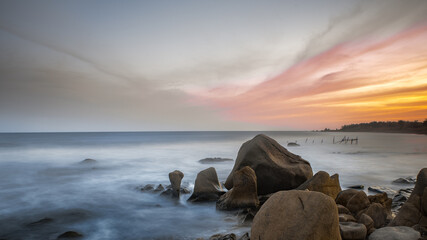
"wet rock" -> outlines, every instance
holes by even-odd
[[[265,135],[261,134],[243,144],[240,149],[233,168],[225,183],[225,187],[229,189],[233,188],[233,174],[244,167],[249,166],[255,171],[257,179],[258,195],[264,195],[282,190],[294,189],[313,176],[312,170],[310,164],[299,156],[292,153],[287,150],[273,139]]]
[[[224,234],[226,235],[220,234],[216,234],[210,237],[209,240],[237,240],[237,236],[233,233],[229,234]]]
[[[165,189],[162,184],[160,184],[152,191],[157,192],[161,192],[165,190]]]
[[[339,230],[338,213],[337,207],[332,198],[322,193],[311,191],[292,190],[288,191],[281,191],[274,194],[270,197],[260,209],[253,220],[251,232],[251,239],[279,240],[286,239],[291,239],[306,240],[310,239],[323,240],[337,240],[341,239]]]
[[[289,146],[292,147],[301,146],[295,142],[290,142],[286,145],[289,147]]]
[[[342,222],[356,222],[356,220],[352,215],[348,214],[339,214],[339,220],[340,224]]]
[[[360,191],[353,189],[346,189],[348,190],[341,191],[337,196],[335,200],[337,204],[339,204],[343,206],[346,206],[350,198],[351,198]]]
[[[421,222],[422,219],[427,217],[427,212],[424,210],[427,209],[427,201],[422,201],[422,199],[427,199],[427,196],[423,195],[427,194],[427,167],[420,170],[417,176],[417,181],[415,185],[414,189],[408,199],[401,208],[396,216],[390,224],[392,226],[405,226],[412,227],[418,224],[420,229],[427,229],[427,222]]]
[[[57,237],[57,239],[70,239],[79,238],[83,237],[83,235],[77,232],[73,231],[69,231],[65,232]]]
[[[364,185],[350,185],[352,186],[348,186],[348,188],[353,189],[363,190],[364,189]]]
[[[369,237],[369,240],[417,240],[421,237],[420,233],[409,227],[402,226],[399,226],[395,227],[386,227],[375,230]]]
[[[362,224],[353,222],[340,222],[339,227],[340,225],[340,232],[342,239],[343,240],[363,240],[366,238],[367,232],[366,226]]]
[[[351,197],[348,201],[346,207],[351,212],[354,214],[356,214],[361,210],[365,209],[366,208],[370,205],[370,202],[365,192],[363,191],[359,191]]]
[[[240,237],[239,240],[250,240],[249,233],[246,233]]]
[[[54,221],[52,218],[50,218],[46,217],[46,218],[41,219],[37,221],[27,224],[27,226],[31,227],[38,226],[50,223]]]
[[[198,161],[201,163],[205,164],[214,163],[227,162],[231,162],[234,160],[230,158],[223,158],[215,157],[213,158],[205,158]]]
[[[371,186],[367,188],[369,189],[368,190],[372,192],[381,193],[385,193],[392,196],[398,193],[397,192],[397,191],[387,187],[375,186]]]
[[[233,173],[233,188],[219,198],[216,205],[217,209],[224,210],[231,210],[241,208],[257,208],[259,205],[259,201],[257,193],[257,178],[253,169],[247,166]]]
[[[83,160],[79,163],[81,164],[85,164],[90,165],[95,164],[98,162],[96,160],[89,158]]]
[[[326,172],[322,171],[319,171],[310,179],[305,182],[299,186],[296,190],[303,190],[307,189],[311,191],[315,191],[323,193],[333,198],[334,199],[336,198],[339,192],[341,192],[341,189],[339,181],[339,175],[335,174],[331,176]]]
[[[407,200],[410,196],[413,190],[413,188],[408,188],[406,189],[400,189],[397,195],[394,196],[392,200],[392,210],[396,213],[398,212],[400,208]]]
[[[146,185],[140,189],[141,191],[145,192],[154,190],[154,184],[148,184]]]
[[[399,178],[393,181],[392,183],[399,184],[415,184],[416,182],[416,178],[414,177],[407,177],[405,178]]]
[[[224,192],[218,180],[218,177],[215,168],[211,167],[198,173],[195,181],[195,185],[193,193],[187,201],[196,202],[213,201],[217,201]]]
[[[184,175],[181,171],[177,170],[174,171],[169,173],[169,179],[171,183],[172,189],[172,196],[178,198],[179,198],[180,194],[181,184],[181,180],[183,179]]]

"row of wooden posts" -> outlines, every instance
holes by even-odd
[[[357,144],[358,144],[358,137],[354,138],[352,138],[344,136],[341,140],[337,141],[335,139],[335,135],[333,138],[333,144],[349,144],[347,143],[354,144],[352,143]],[[306,144],[309,140],[310,139],[306,138],[305,142]],[[313,138],[312,143],[315,143],[315,139],[314,140]],[[322,139],[321,140],[322,145],[324,141],[323,139]],[[294,143],[298,143],[296,140]],[[288,142],[289,144],[289,141]]]

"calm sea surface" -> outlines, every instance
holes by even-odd
[[[193,204],[185,202],[189,195],[183,195],[178,203],[157,194],[139,192],[136,187],[147,184],[169,184],[168,172],[178,169],[185,174],[182,184],[192,188],[197,172],[212,166],[216,168],[220,181],[224,181],[233,166],[233,162],[202,164],[197,161],[207,157],[235,158],[242,143],[254,137],[258,132],[134,132],[130,133],[44,133],[22,134],[0,134],[0,238],[13,239],[54,239],[63,232],[73,230],[84,234],[85,239],[194,239],[200,237],[206,238],[217,233],[243,233],[249,230],[249,226],[241,224],[235,213],[215,211],[215,204]],[[287,142],[296,141],[302,146],[286,148],[310,162],[315,173],[320,170],[340,174],[341,185],[345,187],[354,184],[362,184],[366,186],[378,185],[398,189],[407,187],[390,183],[395,179],[401,177],[415,176],[422,167],[427,167],[427,135],[372,133],[279,132],[264,132],[286,147]],[[360,139],[358,144],[332,144],[333,138],[340,140],[345,136]],[[78,164],[85,158],[97,159],[98,163],[92,166]],[[45,218],[42,222],[33,223]]]

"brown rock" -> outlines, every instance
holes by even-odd
[[[338,212],[340,214],[351,214],[351,212],[345,207],[339,204],[337,204]]]
[[[351,198],[360,191],[353,189],[348,189],[343,191],[339,192],[335,200],[337,204],[339,204],[343,206],[346,206],[350,198]]]
[[[339,214],[339,220],[340,224],[342,222],[356,222],[356,220],[352,215],[346,214]]]
[[[364,224],[366,227],[368,231],[373,228],[374,228],[374,222],[371,217],[363,213],[363,215],[362,213],[358,220],[358,223]]]
[[[339,227],[340,225],[340,232],[342,239],[343,240],[365,240],[367,232],[365,225],[359,223],[351,222],[340,222]]]
[[[292,190],[290,191],[281,191],[274,194],[268,199],[258,212],[253,220],[251,234],[251,239],[276,240],[291,239],[306,240],[310,239],[323,240],[340,240],[339,224],[338,219],[338,210],[332,198],[322,193],[311,191]]]
[[[364,213],[365,214],[369,216],[374,222],[374,226],[375,228],[379,228],[383,227],[386,223],[386,221],[388,214],[387,209],[386,211],[385,207],[378,203],[374,203],[370,205]]]
[[[177,170],[174,171],[169,173],[169,179],[171,183],[172,187],[172,192],[174,197],[179,197],[180,193],[180,191],[181,181],[184,176],[184,175],[181,171]]]
[[[328,173],[323,171],[318,171],[313,177],[302,184],[296,189],[299,190],[303,190],[307,189],[311,191],[314,191],[321,192],[333,198],[334,199],[336,198],[339,192],[341,192],[341,189],[339,181],[339,175],[337,174],[333,174],[335,175],[331,176],[330,177]]]
[[[217,209],[224,210],[231,210],[241,208],[255,208],[259,206],[259,201],[257,193],[257,178],[255,174],[255,171],[248,166],[247,166],[233,173],[234,187],[226,193],[220,197],[216,205]]]
[[[421,200],[422,210],[424,216],[427,216],[427,187],[425,187]]]
[[[310,164],[299,156],[292,153],[287,150],[273,139],[265,135],[261,134],[243,144],[240,149],[233,168],[225,183],[225,187],[229,189],[233,188],[233,174],[244,167],[249,166],[255,171],[257,178],[258,194],[263,195],[276,192],[282,190],[288,190],[297,188],[300,185],[313,176],[312,170]]]
[[[422,200],[426,198],[424,195],[427,188],[427,167],[420,170],[417,176],[417,181],[413,191],[408,199],[401,208],[396,216],[389,225],[392,226],[405,226],[412,227],[419,224],[422,217],[427,216],[425,213],[426,203]]]
[[[365,192],[363,191],[359,191],[351,197],[348,201],[346,207],[354,214],[358,213],[359,211],[364,209],[368,207],[370,204],[370,202]]]
[[[392,199],[388,197],[389,196],[385,193],[381,193],[381,194],[372,195],[368,196],[369,201],[372,203],[378,203],[385,207],[386,208],[389,215],[391,215]]]
[[[195,202],[213,201],[217,201],[222,194],[224,193],[218,179],[217,174],[215,168],[211,167],[198,173],[195,182],[194,190],[188,201]]]

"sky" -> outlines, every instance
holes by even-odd
[[[163,1],[56,0],[44,1],[2,0],[0,6],[0,132],[89,131],[277,130],[308,130],[339,127],[345,124],[374,121],[417,120],[422,121],[427,118],[427,0],[368,0],[244,1]]]

